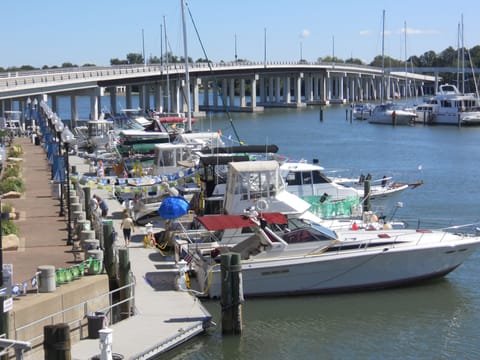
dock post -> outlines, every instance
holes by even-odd
[[[320,121],[323,122],[323,106],[320,106]]]
[[[114,245],[113,247],[114,239],[114,233],[113,224],[111,220],[103,220],[103,247],[100,243],[100,248],[104,249],[104,263],[105,269],[110,279],[115,278],[115,274],[116,270],[114,262],[115,261],[114,256]]]
[[[128,248],[118,248],[119,264],[119,287],[121,288],[131,283],[130,274],[130,264],[129,257]],[[126,301],[125,300],[130,298],[131,294],[131,288],[127,287],[120,291],[120,301],[124,301],[120,308],[120,316],[122,320],[131,316],[131,306],[130,301]]]
[[[348,121],[348,115],[349,109],[346,109],[346,116],[345,120]]]
[[[231,259],[231,268],[230,270],[232,274],[232,289],[233,305],[232,310],[233,322],[233,326],[234,334],[241,334],[243,330],[242,310],[243,298],[243,286],[241,268],[241,256],[237,253],[233,253]]]
[[[240,254],[229,253],[221,255],[221,268],[222,284],[221,295],[222,317],[222,334],[237,334],[242,332],[242,314],[241,309],[243,298],[243,293],[240,270],[241,272]]]
[[[43,345],[44,351],[44,359],[55,360],[71,360],[71,352],[70,331],[69,324],[62,324],[46,325],[44,328],[44,341]]]
[[[91,221],[93,220],[91,214],[91,208],[90,204],[91,198],[91,188],[87,186],[85,186],[84,188],[83,186],[84,198],[84,207],[86,215],[86,219]]]
[[[370,182],[369,180],[365,180],[364,183],[364,192],[363,207],[363,211],[370,211]]]

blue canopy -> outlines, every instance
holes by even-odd
[[[173,196],[167,198],[163,200],[158,210],[158,214],[163,218],[169,220],[176,219],[188,213],[189,207],[189,203],[182,197],[177,196]]]

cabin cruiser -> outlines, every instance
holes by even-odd
[[[392,181],[392,178],[384,176],[381,180],[372,180],[370,175],[365,176],[361,175],[359,179],[336,178],[330,178],[324,172],[324,168],[316,163],[310,164],[303,160],[299,162],[286,162],[281,164],[280,169],[283,178],[287,185],[287,190],[307,201],[312,205],[311,211],[323,218],[329,218],[343,216],[358,216],[361,211],[362,204],[365,199],[365,180],[369,180],[368,189],[368,199],[372,207],[377,211],[382,212],[386,210],[391,209],[398,200],[398,196],[409,187],[409,184],[402,184]]]
[[[444,276],[458,267],[480,246],[480,238],[456,228],[454,233],[440,230],[391,228],[388,223],[352,223],[356,226],[331,228],[324,226],[308,214],[309,204],[296,196],[287,192],[276,161],[229,162],[229,173],[225,198],[225,214],[199,216],[195,218],[197,226],[189,227],[167,237],[173,244],[180,275],[179,285],[183,290],[190,291],[199,296],[220,298],[222,279],[220,264],[223,254],[240,253],[244,295],[248,297],[318,293],[333,293],[386,288],[414,283]],[[160,242],[167,241],[163,237]]]
[[[369,123],[377,124],[398,125],[412,125],[416,122],[417,114],[412,110],[406,109],[399,104],[393,103],[385,103],[375,106],[369,119]]]
[[[449,84],[440,85],[439,90],[435,96],[427,98],[424,102],[415,107],[415,111],[418,116],[418,120],[427,124],[452,125],[480,125],[480,102],[478,97],[473,94],[465,94],[460,92],[455,85]]]

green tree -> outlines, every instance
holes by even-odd
[[[345,62],[346,63],[350,64],[365,65],[362,61],[363,60],[361,60],[357,58],[348,58],[350,59],[346,59]]]
[[[343,63],[345,62],[341,59],[335,56],[334,57],[330,56],[325,56],[325,57],[317,59],[317,62],[334,63]]]
[[[141,53],[128,53],[126,57],[128,61],[128,64],[142,64],[144,63],[144,59]]]
[[[114,58],[110,60],[110,64],[113,65],[124,65],[128,64],[128,60],[121,60],[117,58]]]

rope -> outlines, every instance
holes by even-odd
[[[188,4],[185,4],[192,23],[203,53],[208,65],[211,74],[214,81],[216,82],[217,79],[215,75],[210,61],[207,54],[206,53],[205,48],[201,40],[196,24],[194,20]],[[221,100],[225,113],[226,113],[234,133],[236,138],[240,145],[242,145],[244,141],[241,141],[237,131],[233,123],[233,120],[227,106],[224,101],[221,91],[218,91],[219,96]]]

